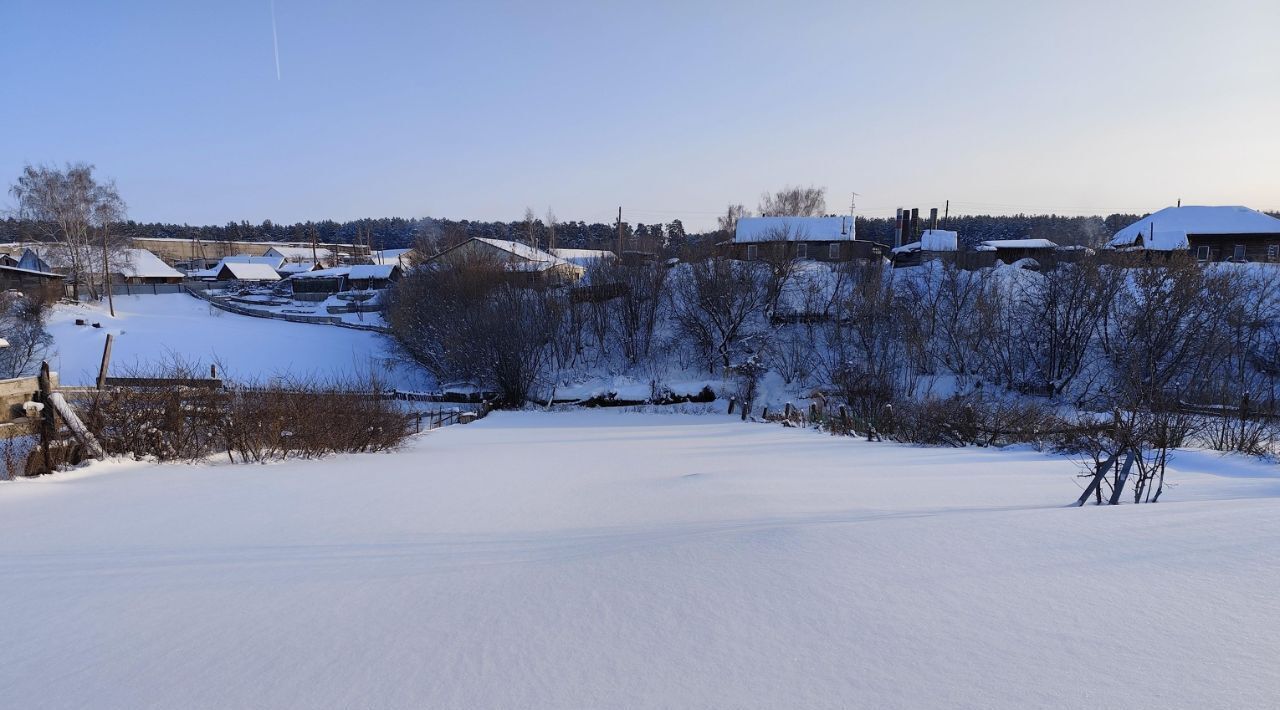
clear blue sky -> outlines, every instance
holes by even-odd
[[[899,205],[929,207],[951,198],[955,213],[1150,211],[1174,202],[1280,208],[1280,1],[1223,0],[1215,2],[634,2],[385,2],[276,0],[281,79],[276,79],[269,0],[75,2],[0,0],[0,181],[9,184],[24,162],[88,161],[116,180],[134,219],[195,223],[393,216],[518,219],[526,206],[567,219],[608,220],[620,204],[628,221],[655,222],[681,216],[690,227],[706,226],[730,200],[753,206],[762,191],[789,183],[827,186],[831,211],[846,209],[850,191],[859,192],[859,213],[880,217]]]

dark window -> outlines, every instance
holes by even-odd
[[[1245,245],[1239,244],[1234,246],[1233,261],[1241,262],[1245,261],[1246,256]]]

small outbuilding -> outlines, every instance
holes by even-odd
[[[332,295],[348,291],[388,289],[401,275],[401,269],[394,265],[366,264],[323,269],[297,274],[288,279],[295,300],[322,301]]]
[[[134,285],[145,284],[178,284],[184,279],[183,274],[162,261],[159,257],[145,249],[134,248],[125,250],[125,259],[113,276],[113,281]]]
[[[958,232],[938,229],[927,229],[922,232],[920,241],[903,245],[892,250],[892,258],[895,267],[912,266],[928,261],[939,260],[953,257],[959,251],[959,241]]]
[[[63,276],[52,272],[30,270],[14,266],[0,265],[0,291],[9,290],[16,290],[29,295],[39,294],[42,298],[53,300],[63,295]]]
[[[280,281],[280,276],[270,264],[258,263],[250,263],[224,260],[217,271],[215,281],[268,282]]]
[[[1051,240],[1039,238],[1028,238],[1026,239],[994,240],[983,241],[975,247],[973,251],[995,255],[994,259],[1010,264],[1026,259],[1031,259],[1039,262],[1048,256],[1054,255],[1059,246]]]

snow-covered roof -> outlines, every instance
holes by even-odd
[[[361,264],[349,267],[349,278],[354,280],[377,279],[389,279],[392,275],[393,271],[397,268],[395,264]]]
[[[541,249],[537,249],[519,242],[486,238],[474,238],[478,241],[507,252],[525,261],[540,263],[540,267],[534,270],[541,270],[563,264],[569,264],[569,262]]]
[[[18,267],[19,266],[14,266],[0,265],[0,270],[23,273],[51,278],[63,278],[63,275],[55,273]]]
[[[158,256],[148,250],[139,248],[126,249],[127,255],[127,263],[120,265],[119,272],[127,278],[181,278],[183,274],[162,261]]]
[[[313,279],[336,278],[348,277],[353,267],[347,266],[341,266],[324,269],[319,269],[295,274],[289,277],[296,280],[301,279]]]
[[[1244,206],[1182,206],[1164,208],[1118,231],[1108,243],[1109,247],[1134,246],[1141,235],[1144,247],[1153,250],[1169,250],[1189,248],[1188,235],[1240,234],[1280,234],[1280,220]]]
[[[938,229],[925,229],[922,234],[920,242],[920,250],[933,252],[958,251],[958,232]]]
[[[741,243],[779,241],[818,241],[855,240],[854,219],[849,216],[823,217],[763,217],[739,218],[732,242]]]
[[[279,274],[286,275],[300,274],[315,270],[316,264],[308,260],[303,262],[290,262],[282,264],[276,269]]]
[[[389,279],[397,267],[395,265],[364,264],[336,267],[294,274],[289,278],[300,279],[347,278],[356,280],[379,279]]]
[[[280,277],[273,267],[268,264],[259,263],[231,262],[224,262],[218,270],[219,275],[225,269],[235,280],[256,281],[278,281]]]
[[[1029,239],[995,240],[989,240],[981,242],[975,249],[975,251],[995,251],[999,249],[1057,249],[1057,244],[1047,239]]]
[[[373,263],[378,264],[400,265],[402,257],[407,261],[409,252],[413,251],[412,247],[400,249],[378,250],[373,252],[370,256]]]
[[[330,249],[322,247],[316,247],[314,250],[310,247],[292,246],[271,246],[265,253],[265,255],[272,255],[291,260],[311,260],[316,258],[323,259],[332,259],[333,253]]]
[[[922,242],[916,241],[892,249],[892,253],[897,254],[903,254],[916,252],[921,250],[922,246]]]
[[[259,256],[244,254],[222,257],[222,263],[246,263],[265,264],[270,266],[274,269],[279,269],[284,262],[284,257],[267,255]]]
[[[550,250],[553,255],[566,261],[582,266],[587,266],[594,262],[613,259],[617,257],[612,251],[602,250],[580,249],[564,249],[559,248]]]

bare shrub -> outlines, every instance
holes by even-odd
[[[553,357],[553,339],[568,309],[557,289],[523,287],[512,283],[512,275],[500,263],[476,262],[420,270],[401,280],[392,294],[388,317],[394,335],[407,352],[442,381],[466,381],[498,392],[506,406],[518,406],[524,403],[537,381],[545,376]]]
[[[312,458],[336,453],[378,451],[397,447],[412,430],[412,417],[384,395],[379,383],[348,383],[313,380],[275,380],[264,386],[243,386],[227,389],[195,385],[202,368],[179,360],[152,372],[130,372],[129,377],[151,377],[155,386],[110,388],[89,394],[81,404],[87,425],[109,454],[147,456],[163,460],[198,461],[215,454],[226,454],[231,461],[258,462],[291,457]]]
[[[1065,423],[1055,411],[1043,402],[1021,398],[991,397],[972,394],[942,398],[904,399],[886,408],[880,423],[880,433],[899,442],[957,447],[966,446],[1000,446],[1022,443],[1040,444],[1053,432],[1064,427]]]
[[[720,258],[713,258],[682,266],[673,279],[674,318],[680,333],[690,341],[706,363],[708,371],[715,371],[718,367],[729,368],[735,356],[751,341],[759,337],[764,329],[763,310],[768,296],[765,273],[759,264]]]

